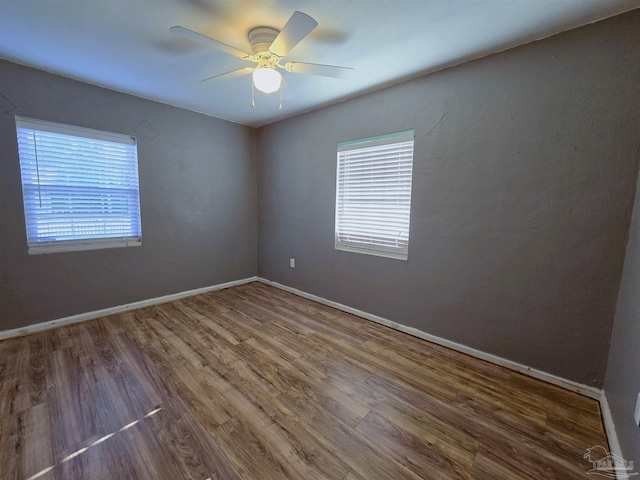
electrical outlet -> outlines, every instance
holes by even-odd
[[[639,392],[637,399],[637,401],[635,411],[635,422],[636,426],[640,426],[640,394]]]
[[[295,268],[295,260],[294,258],[290,258],[290,268]]]

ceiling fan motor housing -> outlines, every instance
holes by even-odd
[[[279,33],[277,29],[266,27],[257,27],[250,30],[248,36],[251,47],[251,51],[253,55],[263,52],[268,52],[271,45]]]

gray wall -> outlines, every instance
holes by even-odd
[[[634,425],[634,413],[637,396],[640,391],[640,184],[639,182],[636,198],[629,240],[613,329],[608,363],[604,387],[616,426],[617,433],[626,459],[635,460],[637,466],[640,462],[640,429]]]
[[[257,147],[260,154],[258,193],[258,274],[264,277],[569,379],[597,386],[602,385],[635,188],[639,139],[640,10],[570,32],[434,74],[259,129]],[[409,258],[407,262],[334,250],[333,246],[337,142],[415,128],[415,150]],[[296,269],[288,268],[289,257],[296,257]]]
[[[115,92],[6,62],[0,61],[0,254],[0,330],[8,329],[135,301],[252,276],[256,273],[257,228],[255,130],[180,109]],[[14,115],[18,115],[138,136],[138,147],[143,243],[140,247],[28,256],[27,252]]]

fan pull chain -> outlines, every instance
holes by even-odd
[[[279,91],[279,95],[280,101],[279,106],[279,110],[282,110],[282,95],[283,88],[280,88]]]
[[[251,105],[253,109],[255,106],[255,86],[253,82],[253,81],[251,82],[252,88],[252,100]]]

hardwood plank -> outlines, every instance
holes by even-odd
[[[370,410],[344,393],[340,387],[338,377],[319,377],[307,374],[273,352],[257,341],[250,339],[239,346],[247,358],[255,358],[254,364],[260,362],[263,370],[272,370],[278,377],[282,385],[289,393],[299,396],[308,396],[328,410],[347,425],[355,427]],[[263,352],[262,356],[254,357],[253,352]]]
[[[137,422],[141,420],[151,411],[155,410],[159,405],[153,402],[146,394],[134,377],[128,370],[122,370],[118,375],[108,376],[90,386],[91,395],[97,407],[97,414],[104,433],[120,432],[133,422]]]
[[[283,326],[276,322],[270,322],[252,330],[252,337],[246,340],[248,341],[254,339],[259,343],[283,358],[289,361],[293,361],[303,356],[305,352],[305,339],[308,337],[297,337],[295,333],[285,326]],[[296,340],[292,339],[296,336]]]
[[[80,358],[87,374],[90,375],[89,382],[100,381],[105,374],[117,374],[121,367],[121,361],[118,357],[113,346],[108,332],[98,320],[77,325],[76,328],[78,333],[74,336],[74,340],[80,340],[77,342],[74,341],[74,345],[80,354]]]
[[[58,453],[97,434],[102,433],[97,414],[98,409],[90,390],[88,382],[83,373],[79,358],[75,355],[71,349],[64,349],[53,353],[54,362],[55,382],[48,394],[52,437],[54,453]]]
[[[286,461],[274,452],[271,446],[263,441],[254,434],[244,421],[233,418],[217,429],[215,434],[215,438],[229,454],[235,466],[243,478],[258,478],[268,480],[294,479],[303,478],[293,471]]]
[[[5,415],[14,415],[32,406],[29,382],[30,374],[28,340],[27,338],[18,338],[6,341],[8,345],[6,352],[6,357],[5,375],[7,379],[0,386],[0,414]]]
[[[211,315],[212,312],[208,312],[208,315],[202,314],[195,308],[193,308],[185,301],[180,301],[175,303],[176,309],[185,315],[189,319],[193,320],[192,325],[199,330],[208,330],[217,337],[226,341],[232,345],[236,345],[249,337],[242,332],[229,327],[229,323],[226,322],[222,314],[216,315]]]
[[[257,438],[273,446],[273,453],[280,459],[284,459],[287,465],[304,478],[322,478],[341,479],[348,470],[348,466],[335,455],[326,449],[310,434],[296,424],[292,424],[289,418],[269,404],[265,406],[244,394],[238,389],[232,387],[225,390],[224,394],[235,406],[239,413],[236,418],[244,422]]]
[[[472,432],[467,431],[448,421],[446,414],[453,412],[447,405],[433,398],[435,403],[428,406],[420,402],[420,398],[412,398],[393,389],[386,389],[376,382],[376,377],[372,377],[372,385],[376,387],[377,392],[373,391],[368,385],[360,386],[356,383],[352,384],[353,389],[352,394],[359,399],[375,412],[383,416],[411,434],[435,447],[446,457],[455,463],[470,469],[473,463],[479,444]]]
[[[531,396],[535,402],[542,403],[548,406],[553,406],[556,408],[567,407],[565,411],[582,411],[588,413],[600,415],[599,403],[590,398],[583,396],[549,383],[544,382],[517,372],[511,372],[509,379],[509,384],[514,386],[519,392]]]
[[[546,430],[546,413],[543,411],[540,417],[532,417],[527,409],[522,409],[522,413],[519,415],[508,409],[503,408],[503,402],[487,402],[477,398],[472,398],[460,393],[452,403],[455,408],[473,414],[476,418],[481,419],[486,422],[500,424],[508,428],[522,432],[534,437],[539,437],[543,436]]]
[[[166,396],[168,402],[173,403],[179,399],[191,410],[206,430],[210,433],[237,413],[236,407],[224,397],[223,391],[228,388],[228,382],[214,372],[204,369],[196,370],[190,365],[183,361],[177,360],[169,360],[162,358],[155,358],[154,363],[159,373],[169,386],[173,393]]]
[[[513,466],[505,462],[488,451],[484,449],[478,453],[476,461],[473,466],[473,472],[482,480],[504,479],[521,480],[537,480],[537,478],[549,478],[547,477],[534,477],[528,474],[525,468],[513,468]]]
[[[165,396],[169,393],[164,381],[159,376],[156,369],[150,360],[144,353],[139,345],[125,332],[113,334],[111,340],[117,356],[126,367],[127,372],[131,374],[136,383],[143,391],[151,404],[160,404]]]
[[[93,470],[99,469],[99,471],[103,471],[105,466],[114,479],[128,478],[135,479],[144,478],[139,475],[139,467],[137,467],[135,456],[139,453],[129,449],[129,445],[124,442],[122,436],[118,436],[118,432],[111,432],[106,436],[101,437],[102,439],[107,438],[100,445],[104,445],[103,451],[92,449],[92,453],[102,454],[99,458],[101,466],[92,465]]]
[[[343,478],[344,474],[349,470],[349,466],[331,449],[327,448],[301,424],[293,424],[288,417],[283,415],[280,411],[276,411],[273,415],[274,422],[277,426],[287,438],[286,448],[288,448],[290,453],[285,456],[294,467],[299,463],[303,464],[302,468],[295,469],[302,474],[308,469],[309,473],[304,474],[304,478],[315,478],[317,472],[330,479],[338,479]]]
[[[175,479],[188,478],[192,475],[187,473],[183,463],[177,462],[170,455],[170,450],[162,440],[161,435],[157,434],[152,425],[153,419],[149,418],[143,418],[132,427],[118,433],[115,439],[120,442],[121,446],[129,451],[133,451],[136,455],[129,455],[138,478],[156,479],[160,478]],[[206,478],[205,473],[198,471],[195,476],[192,469],[191,474],[197,478]],[[160,410],[156,415],[164,414]]]
[[[356,431],[360,433],[370,441],[375,443],[391,456],[419,475],[436,480],[470,479],[475,478],[463,466],[456,463],[443,454],[438,448],[423,441],[409,432],[394,424],[383,416],[374,412],[370,412],[357,427]]]
[[[57,463],[53,469],[54,478],[58,480],[81,480],[85,479],[108,480],[116,479],[111,472],[117,472],[118,470],[112,470],[106,459],[110,456],[107,445],[103,443],[92,446],[93,443],[100,440],[101,435],[96,435],[87,439],[81,443],[68,448],[59,454]]]
[[[51,352],[53,352],[53,346],[50,341],[50,337],[40,336],[27,337],[29,348],[29,389],[31,404],[36,405],[45,401],[47,397],[48,391],[51,386]]]
[[[24,464],[21,460],[24,454],[25,447],[24,443],[19,435],[5,435],[0,441],[0,445],[3,449],[0,449],[0,462],[1,460],[0,470],[5,475],[7,479],[16,480],[21,480],[25,478],[24,471]]]
[[[348,469],[347,465],[325,449],[314,437],[292,425],[288,418],[279,415],[277,411],[270,406],[263,406],[251,399],[235,388],[231,388],[225,391],[225,395],[235,404],[240,414],[234,418],[241,421],[251,436],[266,444],[271,446],[271,454],[281,467],[291,470],[290,475],[298,475],[302,478],[335,479],[341,479]],[[232,420],[225,425],[234,425]],[[221,433],[217,430],[216,435]]]
[[[69,348],[73,346],[72,339],[73,332],[74,330],[74,326],[64,326],[51,330],[49,333],[52,339],[51,342],[55,351],[60,350],[65,348]]]
[[[320,341],[314,342],[315,338],[311,337],[310,340],[317,345],[324,345],[324,349],[316,351],[310,349],[305,356],[294,361],[296,366],[304,371],[308,371],[318,376],[325,378],[337,373],[359,381],[364,382],[376,371],[374,367],[357,362],[340,352],[334,350],[329,346]]]
[[[25,448],[23,457],[25,477],[30,478],[50,468],[54,465],[53,447],[51,440],[51,431],[49,419],[49,411],[47,403],[41,403],[26,411],[22,430],[24,437],[24,443],[29,448]]]
[[[308,397],[287,392],[274,399],[274,403],[283,415],[290,416],[293,420],[301,423],[326,447],[332,449],[338,457],[355,471],[366,478],[378,478],[387,480],[416,479],[421,478],[386,455],[359,435],[355,431],[333,416],[332,412],[325,410]]]
[[[493,451],[502,451],[508,456],[521,456],[534,462],[540,462],[550,465],[555,469],[568,475],[575,475],[579,471],[571,460],[564,457],[553,448],[556,444],[548,441],[548,437],[531,437],[522,432],[503,425],[484,421],[465,411],[439,401],[408,385],[392,381],[375,374],[368,383],[380,391],[402,400],[411,409],[415,410],[414,416],[428,421],[429,417],[457,432],[470,436],[481,445],[487,446]]]
[[[575,443],[580,443],[591,446],[599,445],[604,436],[604,430],[602,425],[598,425],[596,429],[584,422],[577,421],[571,418],[563,417],[551,412],[548,417],[547,424],[547,428],[548,434],[554,438],[562,438]]]
[[[448,385],[439,379],[436,379],[430,374],[413,365],[391,361],[388,359],[379,358],[377,355],[362,349],[354,349],[349,345],[338,339],[330,337],[323,333],[316,333],[316,335],[325,340],[335,349],[354,359],[360,364],[373,366],[376,370],[385,372],[390,375],[401,379],[405,382],[420,389],[428,391],[430,395],[446,402],[450,402],[455,398],[457,391],[455,385]]]
[[[365,479],[354,472],[353,471],[349,471],[343,480],[365,480]]]

